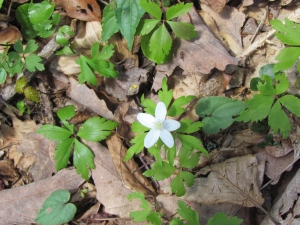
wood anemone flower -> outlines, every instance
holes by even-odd
[[[147,149],[148,148],[152,147],[157,141],[160,137],[163,142],[168,148],[172,148],[174,145],[174,139],[170,132],[175,130],[179,128],[180,127],[180,123],[178,121],[170,119],[166,119],[166,116],[167,112],[165,104],[163,102],[159,102],[156,107],[155,112],[155,117],[149,114],[145,113],[139,113],[137,116],[137,120],[144,126],[151,129],[150,130],[144,140],[144,145]]]

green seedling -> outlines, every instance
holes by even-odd
[[[58,111],[57,114],[59,118],[62,122],[64,126],[63,128],[61,127],[50,125],[51,124],[42,125],[36,132],[43,135],[47,138],[54,141],[58,142],[54,158],[56,161],[56,169],[59,170],[64,168],[67,166],[69,158],[73,149],[74,149],[73,156],[73,163],[76,168],[78,174],[81,174],[84,179],[88,180],[89,169],[95,169],[94,160],[94,156],[91,150],[87,146],[80,142],[79,138],[89,141],[97,142],[105,139],[111,134],[111,130],[115,129],[118,123],[99,117],[94,117],[89,119],[84,122],[77,132],[75,128],[74,124],[70,124],[66,121],[75,116],[75,106],[66,106]]]

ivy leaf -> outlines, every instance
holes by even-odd
[[[183,22],[180,22],[166,21],[170,26],[177,37],[182,38],[186,40],[190,40],[191,38],[195,38],[198,36],[198,32],[196,31],[194,26],[192,24]]]
[[[299,117],[300,117],[300,102],[299,98],[296,97],[292,95],[286,95],[282,97],[277,100],[286,108],[291,112]]]
[[[55,126],[48,124],[44,124],[46,125],[42,125],[38,130],[37,128],[36,133],[44,135],[46,138],[55,141],[61,141],[65,140],[70,137],[73,133],[68,130],[65,129],[60,127]]]
[[[274,67],[274,72],[276,72],[286,70],[292,67],[295,63],[298,58],[299,58],[300,54],[300,48],[298,47],[287,47],[283,49],[282,49],[276,57],[275,59],[279,61]],[[299,67],[299,62],[298,65]]]
[[[140,133],[134,138],[129,142],[132,144],[133,144],[127,151],[125,158],[124,156],[124,161],[128,161],[129,159],[133,157],[134,154],[138,154],[139,153],[143,150],[144,146],[144,141],[146,134],[147,133]]]
[[[236,119],[236,121],[242,122],[240,121],[246,122],[250,121],[255,122],[260,121],[266,118],[269,114],[274,101],[274,97],[272,96],[268,96],[260,94],[255,94],[252,99],[246,101],[247,105],[248,103],[248,108],[241,112],[239,116]]]
[[[117,21],[112,4],[107,4],[109,5],[106,5],[103,11],[102,28],[102,40],[103,42],[108,40],[113,34],[119,31],[119,29]]]
[[[180,123],[181,124],[180,128],[176,130],[176,132],[183,133],[189,133],[187,134],[195,133],[195,132],[200,130],[200,128],[204,126],[204,123],[200,122],[201,121],[193,122],[192,120],[188,119],[184,120],[181,120]]]
[[[168,108],[170,103],[172,99],[173,94],[173,90],[172,89],[168,90],[168,87],[166,78],[164,77],[162,81],[162,91],[161,89],[158,93],[158,96],[160,101],[165,103],[166,107],[167,108]]]
[[[208,134],[214,134],[219,133],[220,129],[224,129],[230,126],[234,121],[233,116],[238,115],[242,110],[246,108],[247,105],[243,102],[238,100],[231,99],[218,96],[213,96],[209,97],[203,98],[198,101],[198,105],[196,108],[196,112],[200,117],[205,118],[201,121],[205,124],[203,128],[204,132]]]
[[[172,104],[168,111],[168,116],[174,117],[179,115],[183,113],[186,110],[183,108],[181,108],[185,105],[189,103],[194,99],[195,99],[195,96],[191,96],[192,95],[188,96],[182,96],[176,99]]]
[[[277,102],[275,103],[270,111],[268,119],[268,123],[271,128],[274,132],[276,135],[280,129],[280,134],[284,137],[282,138],[287,138],[288,136],[288,134],[291,130],[291,125],[287,116],[282,109],[280,104],[279,101],[275,101]]]
[[[76,211],[76,207],[75,205],[71,203],[67,203],[70,199],[70,193],[66,190],[57,190],[52,193],[44,202],[42,206],[35,219],[35,222],[45,225],[57,225],[66,223],[70,221],[74,218]]]
[[[93,169],[95,168],[94,161],[94,156],[90,149],[86,146],[80,142],[76,139],[75,140],[75,145],[73,159],[74,166],[76,167],[76,170],[78,174],[81,174],[84,179],[87,180],[89,179],[89,168]]]
[[[118,26],[122,34],[127,41],[127,44],[130,51],[131,51],[133,42],[133,38],[140,19],[143,15],[146,12],[141,8],[139,0],[132,0],[128,1],[120,0],[116,0],[117,6],[114,10],[117,21]]]
[[[161,20],[162,14],[162,12],[159,6],[153,2],[152,1],[144,0],[140,0],[140,5],[143,9],[144,10],[148,13],[154,17],[158,20]]]
[[[197,153],[193,154],[193,151],[186,148],[182,147],[179,152],[179,158],[181,167],[183,167],[191,169],[197,166],[198,163],[200,158],[200,153]]]
[[[160,21],[161,20],[153,19],[141,19],[138,26],[136,31],[136,35],[145,35],[151,32],[156,26]]]
[[[56,160],[56,170],[58,171],[64,168],[68,165],[69,158],[73,147],[74,142],[74,138],[69,138],[57,144],[55,153],[54,160]]]
[[[178,17],[189,12],[193,5],[193,3],[189,3],[185,4],[183,3],[179,3],[181,4],[177,4],[170,7],[166,13],[166,20],[170,20],[174,18]]]
[[[96,141],[100,141],[105,139],[111,134],[111,130],[115,129],[115,128],[118,124],[118,123],[99,117],[93,117],[84,122],[84,123],[80,128],[77,134],[80,137],[86,140],[96,142]]]
[[[43,62],[42,61],[41,57],[35,54],[32,54],[26,57],[25,58],[25,64],[27,69],[31,72],[37,71],[36,70],[36,69],[40,71],[41,71],[45,70],[44,65],[41,63],[39,62]]]
[[[146,171],[142,174],[148,177],[153,176],[153,179],[156,180],[162,180],[168,178],[175,172],[176,168],[168,163],[164,161],[163,160],[162,164],[158,163],[159,162],[154,162],[152,165],[152,169]]]
[[[201,141],[195,137],[194,136],[181,134],[176,133],[177,136],[181,142],[183,146],[184,147],[191,150],[194,149],[196,149],[202,152],[205,156],[209,157],[207,150],[204,148]]]
[[[185,220],[191,224],[192,225],[200,225],[198,216],[197,212],[191,209],[191,207],[187,207],[185,203],[184,202],[179,200],[178,203],[179,209],[177,209],[178,214]]]
[[[276,74],[275,77],[276,80],[275,93],[277,95],[284,93],[289,87],[289,82],[285,74]]]
[[[207,224],[208,225],[220,225],[218,224],[227,225],[240,225],[243,221],[244,220],[237,217],[229,217],[224,213],[217,213],[211,218],[209,220]]]
[[[134,219],[135,222],[140,222],[145,221],[147,220],[147,216],[150,214],[151,210],[151,209],[148,202],[145,200],[145,196],[143,193],[139,192],[133,192],[129,194],[128,193],[127,198],[132,201],[134,199],[138,199],[141,201],[140,208],[144,209],[143,210],[130,212],[130,217]]]
[[[35,40],[29,40],[27,43],[27,44],[23,53],[25,54],[34,52],[38,49],[38,45],[36,44]]]

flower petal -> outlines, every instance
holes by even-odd
[[[159,138],[160,134],[160,130],[155,129],[151,129],[147,134],[144,140],[144,145],[146,148],[150,148],[151,147],[156,143]]]
[[[174,144],[174,139],[170,132],[168,130],[164,129],[163,128],[160,132],[160,137],[163,142],[168,148],[172,148]]]
[[[156,120],[155,119],[152,115],[145,113],[139,113],[137,116],[137,120],[144,126],[148,128],[153,128],[154,124]]]
[[[176,121],[177,120],[168,119],[163,122],[163,126],[166,130],[171,131],[177,130],[180,126],[180,122]]]
[[[163,122],[165,119],[167,111],[166,108],[165,104],[163,102],[159,102],[156,107],[155,112],[155,116],[156,120],[160,120],[158,121]]]

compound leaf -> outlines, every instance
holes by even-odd
[[[90,149],[86,146],[80,142],[76,139],[75,138],[75,143],[73,159],[74,166],[76,167],[76,170],[78,174],[81,174],[84,179],[87,180],[89,179],[89,168],[93,169],[95,168],[94,161],[94,156]]]
[[[29,18],[32,24],[38,24],[43,23],[43,22],[48,20],[52,15],[54,10],[55,4],[51,4],[47,1],[44,1],[40,3],[30,3],[29,6],[28,10]]]
[[[277,95],[284,93],[289,87],[289,82],[285,74],[276,74],[275,77],[276,80],[275,93]]]
[[[48,124],[44,124],[46,125],[42,125],[39,129],[37,129],[36,133],[44,135],[47,138],[54,141],[61,141],[65,140],[70,137],[73,133],[68,130],[65,129],[60,127],[55,126]]]
[[[155,225],[161,225],[162,223],[161,217],[162,215],[161,213],[154,211],[155,212],[151,212],[147,217],[147,221]]]
[[[75,205],[71,203],[67,203],[70,199],[70,193],[66,190],[57,190],[52,193],[44,202],[42,206],[35,219],[35,222],[45,225],[57,225],[66,223],[72,220],[73,219],[76,212],[76,207]]]
[[[138,121],[134,121],[132,124],[131,128],[133,132],[138,133],[144,132],[149,130],[151,129],[144,126],[140,123]]]
[[[160,20],[154,19],[141,19],[138,26],[136,31],[136,35],[145,35],[151,32],[156,26]]]
[[[22,52],[23,54],[23,48],[22,41],[21,40],[17,40],[17,42],[13,45],[16,52],[21,54]],[[34,42],[34,40],[29,40],[32,41]]]
[[[147,0],[140,0],[140,6],[148,13],[154,17],[158,20],[161,20],[162,14],[162,12],[159,6],[150,0],[151,1]]]
[[[171,6],[166,13],[166,20],[170,20],[179,16],[185,14],[189,12],[193,5],[193,3],[189,3],[185,4],[182,1],[182,3]]]
[[[97,85],[97,80],[94,74],[92,69],[90,67],[87,62],[88,58],[82,55],[81,55],[78,61],[77,59],[76,62],[77,63],[80,65],[81,71],[78,77],[79,84],[80,83],[84,83],[85,81],[89,84]]]
[[[204,123],[200,122],[201,121],[193,122],[193,121],[189,119],[184,119],[186,120],[181,120],[180,123],[181,124],[180,128],[175,131],[181,133],[186,133],[190,134],[200,130],[200,128],[204,126]]]
[[[200,151],[208,157],[209,156],[207,151],[203,146],[201,141],[197,138],[193,136],[189,135],[180,134],[176,133],[177,136],[181,142],[184,148],[186,148],[190,150],[195,149],[199,150]]]
[[[191,102],[195,97],[196,96],[182,96],[176,99],[172,104],[168,111],[168,116],[174,117],[179,115],[183,113],[186,110],[183,108],[181,108],[185,105]]]
[[[58,116],[60,120],[65,121],[70,119],[75,116],[75,106],[73,105],[68,105],[70,106],[66,106],[62,108],[57,111],[57,116]]]
[[[44,65],[41,63],[39,62],[42,62],[42,58],[39,56],[35,54],[32,54],[26,57],[25,58],[25,64],[27,69],[31,72],[37,71],[36,70],[36,69],[40,71],[41,71],[45,70]]]
[[[37,32],[33,29],[32,23],[30,21],[28,13],[29,3],[25,3],[27,4],[20,5],[17,9],[15,13],[17,19],[20,24],[22,35],[26,40],[29,40],[34,38],[37,36]]]
[[[134,219],[135,222],[141,222],[147,220],[147,216],[150,214],[151,210],[151,209],[148,202],[146,201],[145,196],[143,193],[139,192],[133,192],[129,194],[128,193],[127,197],[129,200],[138,199],[141,201],[140,208],[144,209],[143,210],[133,211],[135,212],[130,212],[130,217]]]
[[[227,225],[240,225],[243,221],[244,220],[237,217],[229,217],[224,213],[217,213],[211,218],[209,220],[207,224],[208,225],[220,225],[218,224]]]
[[[159,99],[160,101],[165,103],[166,108],[168,108],[170,103],[172,99],[173,94],[173,90],[172,89],[168,90],[168,87],[166,78],[164,77],[162,81],[162,91],[161,89],[158,93]]]
[[[173,193],[175,193],[177,197],[183,196],[186,192],[185,186],[184,185],[182,176],[181,171],[177,174],[177,175],[172,181],[170,185],[172,192]]]
[[[292,95],[286,95],[278,99],[278,102],[279,100],[281,104],[291,112],[299,117],[300,117],[300,99]]]
[[[111,57],[113,56],[114,52],[114,45],[112,44],[108,44],[110,45],[105,45],[102,49],[100,53],[100,54],[95,55],[95,57],[93,54],[92,56],[96,58],[97,57],[98,60],[107,60]]]
[[[191,38],[195,38],[198,36],[198,32],[196,31],[194,26],[192,24],[183,22],[179,22],[167,21],[167,22],[170,26],[177,37],[182,38],[186,40],[190,40]]]
[[[103,11],[102,28],[103,29],[102,34],[102,41],[106,41],[115,33],[119,31],[118,22],[117,24],[117,19],[116,19],[112,4],[107,4],[109,5],[106,5]]]
[[[178,213],[181,217],[192,225],[200,225],[199,221],[198,214],[197,212],[191,209],[191,207],[187,207],[185,203],[184,202],[179,200],[178,203],[179,208],[177,210]]]
[[[271,77],[267,75],[263,75],[260,82],[258,82],[257,87],[258,91],[262,93],[260,94],[267,95],[275,95],[275,88],[273,86],[273,81]]]
[[[152,164],[152,169],[146,171],[142,174],[148,177],[153,176],[153,179],[158,180],[162,180],[168,178],[175,172],[176,168],[168,163],[164,161],[163,160],[161,164],[157,161]]]
[[[56,147],[56,150],[54,158],[56,161],[56,170],[59,171],[59,170],[64,168],[67,166],[69,159],[73,146],[74,142],[74,138],[69,138],[65,140],[58,143]]]
[[[276,72],[289,69],[290,68],[294,65],[297,59],[299,58],[300,54],[300,48],[298,47],[287,47],[283,49],[282,49],[276,57],[275,59],[279,61],[274,67],[274,71]]]
[[[291,45],[294,46],[300,46],[300,42],[299,38],[300,34],[300,26],[296,23],[292,21],[287,18],[285,18],[285,24],[284,24],[279,20],[271,20],[270,23],[274,29],[278,31],[275,35],[279,40],[285,44]]]
[[[56,38],[56,42],[61,45],[67,45],[69,42],[67,38],[66,39],[65,34],[71,36],[69,35],[73,35],[73,31],[72,31],[70,26],[65,25],[61,27],[60,27],[57,33]]]
[[[187,148],[182,147],[179,152],[179,154],[180,166],[183,167],[191,169],[197,166],[198,163],[200,158],[200,153],[197,153],[193,154],[193,150],[185,149]]]
[[[131,140],[130,143],[133,144],[127,151],[125,158],[124,156],[124,161],[128,161],[129,159],[133,157],[134,154],[138,154],[139,153],[143,150],[144,146],[144,140],[147,133],[140,133]]]
[[[36,40],[29,40],[27,43],[26,48],[25,46],[24,54],[29,53],[35,52],[38,48],[38,46],[35,41]]]
[[[149,98],[145,99],[144,96],[145,95],[142,95],[141,100],[141,105],[145,107],[144,110],[145,112],[154,116],[155,114],[156,103],[151,99],[147,99]]]

